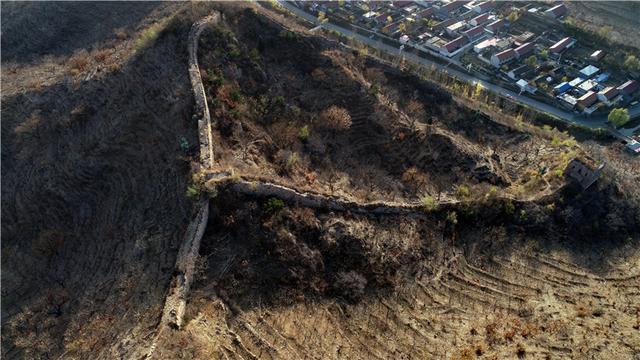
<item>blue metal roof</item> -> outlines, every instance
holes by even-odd
[[[567,82],[563,82],[553,88],[557,91],[557,92],[561,94],[571,89],[571,85]]]
[[[569,82],[569,85],[572,87],[574,87],[578,85],[584,81],[586,79],[579,77],[577,77]]]
[[[606,81],[609,78],[610,74],[608,73],[603,73],[599,75],[595,78],[595,81],[600,82]]]
[[[599,71],[599,68],[596,67],[592,65],[588,65],[580,71],[581,74],[587,77],[590,77],[595,74]]]

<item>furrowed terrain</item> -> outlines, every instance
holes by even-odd
[[[470,100],[457,98],[420,71],[408,71],[302,29],[299,25],[255,4],[148,4],[130,8],[128,22],[114,14],[116,31],[89,47],[85,35],[73,37],[45,55],[19,63],[43,45],[18,46],[4,35],[27,25],[19,21],[3,27],[3,81],[2,110],[2,283],[2,355],[7,358],[299,359],[476,358],[596,358],[633,359],[640,351],[640,193],[638,163],[620,160],[619,150],[593,142],[581,143],[558,130],[539,128],[467,107],[473,101],[494,101],[472,93]],[[211,165],[201,157],[204,111],[194,104],[188,50],[193,40],[211,122]],[[563,174],[573,157],[592,165],[608,162],[599,180],[585,191]],[[203,209],[209,212],[204,236],[195,238],[195,277],[181,263],[192,226],[202,220]],[[49,76],[36,88],[19,80],[23,73],[49,69]],[[215,9],[197,37],[188,30]],[[175,314],[173,300],[186,300],[186,314]]]

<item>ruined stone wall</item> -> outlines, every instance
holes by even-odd
[[[189,74],[194,94],[196,106],[196,115],[198,118],[198,126],[200,150],[200,159],[201,165],[205,168],[211,167],[213,163],[212,123],[202,80],[197,56],[199,39],[200,35],[206,27],[213,23],[217,23],[220,18],[220,13],[215,13],[193,24],[189,34],[188,50],[189,52]]]

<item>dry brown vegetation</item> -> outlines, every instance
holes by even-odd
[[[458,184],[466,185],[472,198],[479,198],[495,188],[502,194],[519,198],[532,198],[551,193],[564,183],[561,173],[566,165],[580,150],[569,136],[553,129],[542,129],[514,122],[509,114],[500,114],[504,121],[496,122],[484,113],[472,111],[450,95],[448,91],[417,75],[399,70],[354,51],[344,51],[336,44],[290,31],[248,11],[225,26],[214,27],[201,38],[200,66],[208,93],[209,105],[218,127],[216,142],[221,143],[216,155],[218,169],[235,168],[240,174],[268,179],[281,183],[292,183],[299,187],[359,199],[400,199],[415,200],[424,196],[455,197]],[[490,99],[483,99],[478,102],[492,103]],[[314,174],[312,183],[308,179],[308,174]]]
[[[144,358],[154,337],[182,236],[193,213],[188,189],[203,190],[190,176],[197,140],[186,62],[186,40],[190,25],[214,7],[223,8],[225,22],[203,33],[200,46],[200,65],[214,122],[216,170],[230,171],[232,178],[255,178],[355,200],[421,201],[426,209],[405,216],[306,208],[278,199],[241,195],[222,185],[210,201],[210,216],[197,263],[197,278],[189,297],[184,329],[162,332],[153,356],[160,359],[256,358],[264,359],[339,358],[487,358],[630,358],[640,351],[640,273],[638,168],[616,149],[591,142],[582,146],[567,134],[551,128],[540,128],[489,107],[475,112],[476,102],[459,98],[420,75],[401,70],[327,40],[285,28],[248,4],[169,4],[135,25],[115,24],[106,33],[120,44],[81,51],[65,42],[61,53],[82,55],[59,65],[66,75],[75,67],[83,79],[42,84],[38,90],[2,92],[2,358]],[[576,154],[608,161],[604,177],[586,192],[565,184],[562,168]],[[456,197],[463,203],[436,207],[438,200]],[[459,84],[450,84],[455,94],[473,93]],[[83,81],[101,67],[118,68]],[[28,66],[46,72],[48,59]],[[15,57],[31,52],[16,47]],[[16,77],[28,68],[17,66]],[[480,98],[490,105],[498,99]]]

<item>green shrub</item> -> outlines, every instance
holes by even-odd
[[[183,136],[181,136],[180,139],[180,145],[181,151],[185,153],[188,152],[189,148],[190,148],[188,140]]]
[[[213,85],[211,86],[218,87],[224,84],[224,76],[220,73],[216,71],[209,69],[211,70],[207,70],[206,75],[207,73],[207,80]]]
[[[292,152],[287,159],[287,167],[289,168],[291,168],[300,162],[300,158],[297,152]]]
[[[163,23],[155,23],[143,30],[135,41],[134,46],[135,51],[139,51],[152,45],[156,41],[160,34],[163,28]]]
[[[456,191],[457,196],[460,198],[466,198],[470,196],[470,188],[464,185],[459,185]]]
[[[264,212],[269,215],[275,214],[281,211],[285,206],[284,202],[280,199],[274,198],[269,198],[265,204],[264,205]]]
[[[629,121],[630,117],[627,109],[623,108],[616,108],[612,110],[608,116],[608,120],[615,126],[620,127],[624,125]]]
[[[242,95],[239,89],[234,89],[230,94],[230,99],[235,102],[239,102],[242,98]]]
[[[310,130],[308,125],[306,125],[299,129],[298,136],[301,141],[306,141],[310,135]]]
[[[505,213],[510,216],[512,216],[515,212],[515,207],[513,203],[509,200],[505,203],[504,207]]]
[[[273,104],[277,106],[281,106],[284,105],[285,100],[283,96],[275,96],[273,99]]]
[[[454,225],[458,223],[457,213],[454,211],[449,211],[447,215],[447,221]]]
[[[436,200],[432,197],[427,195],[422,198],[421,201],[422,206],[423,210],[427,212],[431,212],[437,210],[438,206],[438,204]]]
[[[192,184],[190,185],[189,185],[186,192],[186,196],[190,198],[195,198],[199,196],[201,191],[199,186],[195,185],[197,184]]]
[[[254,49],[250,50],[249,55],[250,60],[256,63],[258,63],[260,60],[260,53],[256,48],[252,48]]]

